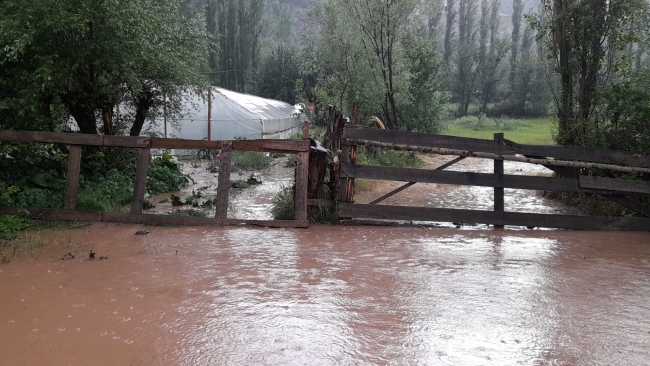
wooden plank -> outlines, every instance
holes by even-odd
[[[578,185],[578,181],[574,179],[551,177],[508,175],[503,175],[503,181],[492,174],[449,171],[427,170],[418,169],[341,164],[341,174],[350,177],[369,179],[402,181],[409,182],[431,183],[461,185],[470,185],[490,187],[496,187],[539,190],[576,192],[583,192]]]
[[[348,202],[349,192],[349,179],[355,177],[345,174],[341,171],[341,174],[338,180],[338,185],[337,194],[338,192],[337,200],[340,202]],[[350,145],[342,145],[341,156],[341,167],[344,165],[353,167],[357,164],[352,164],[350,155],[351,151]]]
[[[650,209],[637,201],[628,197],[619,195],[603,195],[604,197],[625,207],[629,209],[646,217],[650,218]]]
[[[302,152],[298,154],[295,178],[295,195],[294,199],[295,215],[295,219],[300,222],[308,223],[307,210],[308,179],[309,159],[309,152]]]
[[[148,137],[119,136],[108,135],[103,135],[103,146],[117,147],[138,148],[149,148],[152,140]]]
[[[197,140],[181,139],[153,138],[151,138],[151,148],[162,149],[178,149],[201,150],[201,149],[208,150],[216,150],[221,149],[222,142],[220,141]]]
[[[133,198],[131,204],[131,214],[141,214],[143,209],[144,196],[145,194],[148,169],[150,161],[150,148],[139,148],[136,163],[136,172],[134,181]]]
[[[493,165],[494,163],[494,175],[499,185],[494,187],[494,196],[493,211],[498,212],[505,212],[504,187],[503,188],[504,181],[504,164],[503,160],[494,160]],[[494,133],[494,141],[500,145],[504,145],[504,133]],[[502,229],[504,225],[494,225],[495,229]]]
[[[622,179],[590,176],[580,176],[579,181],[580,187],[596,190],[600,190],[620,192],[624,192],[630,194],[650,195],[650,181],[626,179]]]
[[[232,141],[232,149],[235,150],[257,151],[272,152],[288,153],[309,152],[309,140],[289,140],[267,139],[265,140],[238,140]]]
[[[79,221],[100,222],[101,220],[102,212],[94,211],[83,211],[60,209],[29,208],[28,208],[25,208],[33,219],[55,221],[53,220],[70,221]],[[17,215],[18,209],[10,207],[0,208],[0,215]]]
[[[216,203],[216,210],[215,217],[218,219],[227,219],[230,184],[231,165],[233,141],[224,141],[222,144],[220,166],[218,177],[218,182]]]
[[[369,203],[370,205],[374,205],[383,201],[386,199],[391,197],[412,186],[416,184],[418,182],[410,182],[406,184],[405,184],[390,192],[376,199]]]
[[[370,140],[378,142],[395,144],[454,149],[460,150],[477,151],[506,155],[514,154],[514,150],[510,147],[498,144],[490,140],[467,138],[414,132],[358,127],[346,127],[343,132],[343,138],[351,140]]]
[[[443,170],[467,158],[463,156],[460,156],[442,165],[435,168],[434,170]]]
[[[627,230],[632,231],[650,231],[650,219],[642,218],[626,218],[561,215],[536,214],[513,212],[500,212],[472,210],[435,208],[404,206],[381,206],[339,203],[339,215],[345,217],[375,219],[450,222],[498,225],[511,225],[518,226],[605,231]]]
[[[130,224],[155,225],[186,226],[215,226],[216,224],[213,218],[181,216],[157,214],[142,214],[103,212],[102,222]]]
[[[68,162],[67,172],[66,189],[64,204],[64,209],[74,210],[76,206],[77,200],[79,181],[80,166],[81,158],[82,146],[78,145],[73,145],[69,147]]]
[[[513,149],[517,154],[526,155],[533,155],[545,157],[551,157],[562,160],[577,160],[587,162],[601,163],[608,164],[650,168],[650,157],[643,155],[625,151],[598,149],[577,146],[547,145],[521,145],[509,140],[505,140],[507,145]]]
[[[410,182],[392,191],[373,201],[368,204],[376,204],[384,200],[393,196],[417,183],[418,182]],[[457,157],[451,161],[444,164],[434,169],[435,170],[442,170],[453,165],[458,162],[465,159],[465,157]]]
[[[388,180],[411,182],[496,187],[503,186],[503,188],[584,193],[619,194],[642,196],[649,196],[646,185],[638,185],[644,189],[633,190],[636,186],[626,188],[624,184],[617,181],[632,182],[640,182],[630,180],[596,177],[591,177],[585,185],[579,184],[579,180],[570,178],[511,175],[503,175],[503,181],[496,178],[493,174],[429,170],[418,169],[341,164],[341,176],[367,179]],[[623,192],[619,189],[628,189]]]
[[[103,135],[82,134],[78,133],[60,133],[50,132],[2,130],[0,133],[0,141],[15,142],[38,143],[53,143],[71,145],[78,145],[101,146],[103,143]]]
[[[173,226],[218,226],[241,225],[248,225],[269,227],[286,228],[306,227],[304,224],[293,220],[248,220],[226,219],[218,219],[203,217],[195,217],[157,214],[140,214],[118,213],[112,213],[104,212],[101,221],[109,223],[137,224],[148,225]]]

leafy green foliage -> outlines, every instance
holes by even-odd
[[[296,56],[297,50],[292,47],[283,45],[279,45],[270,54],[263,58],[258,77],[258,95],[263,97],[280,100],[293,104],[296,104],[296,82],[300,77],[297,58]]]
[[[164,94],[173,102],[167,102],[168,115],[175,112],[173,98],[189,88],[201,86],[203,78],[197,73],[206,53],[206,40],[201,22],[182,11],[184,0],[151,0],[129,1],[105,0],[11,1],[0,2],[0,70],[0,128],[51,130],[67,129],[68,116],[73,116],[82,133],[97,133],[97,115],[102,112],[104,134],[115,133],[110,110],[120,102],[130,104],[136,112],[131,122],[126,114],[120,120],[121,124],[132,122],[131,134],[139,134],[143,121],[154,108],[162,109]]]
[[[32,222],[29,220],[19,216],[13,215],[5,215],[0,217],[0,239],[10,239],[12,234],[16,232],[26,230],[32,226]]]
[[[264,153],[260,152],[248,151],[238,151],[233,151],[232,158],[232,166],[236,169],[247,171],[257,171],[266,169],[270,166],[271,158]]]
[[[81,189],[78,196],[77,209],[83,210],[102,211],[116,211],[122,206],[131,202],[133,191],[133,180],[124,174],[114,169],[110,169],[106,174],[104,180],[97,182],[91,182]]]
[[[412,152],[407,152],[391,150],[385,150],[376,148],[358,147],[357,154],[357,164],[362,165],[387,166],[398,167],[419,167],[423,165],[423,162]]]
[[[150,194],[154,194],[179,191],[181,187],[186,186],[189,181],[187,176],[182,173],[179,168],[176,161],[168,154],[164,154],[160,157],[155,157],[148,171],[147,190]]]
[[[295,220],[294,190],[292,186],[284,186],[273,199],[273,204],[271,208],[271,214],[274,220]]]

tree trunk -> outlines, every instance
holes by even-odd
[[[104,130],[104,134],[107,135],[114,135],[113,120],[113,109],[112,105],[104,105],[102,108],[102,117]]]
[[[138,99],[136,105],[136,113],[134,123],[130,130],[130,136],[139,136],[141,132],[143,126],[146,120],[146,118],[150,109],[153,104],[153,98],[148,96],[143,96]]]

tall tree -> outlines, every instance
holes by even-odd
[[[515,78],[517,65],[517,61],[519,54],[519,50],[521,34],[520,33],[521,25],[523,14],[523,0],[514,0],[513,2],[512,25],[511,40],[510,44],[511,48],[510,53],[510,71],[509,78],[511,89],[512,91]]]
[[[370,60],[372,67],[377,68],[382,79],[384,90],[384,99],[381,103],[381,117],[388,128],[400,128],[396,103],[396,87],[395,76],[398,70],[396,59],[396,50],[399,40],[408,24],[408,20],[418,4],[415,0],[392,1],[378,0],[350,0],[342,2],[343,4],[361,31],[364,47],[371,50],[374,55],[374,59]]]
[[[451,58],[453,51],[453,40],[455,36],[455,27],[457,12],[455,6],[455,0],[447,0],[446,7],[446,24],[444,40],[443,47],[443,59],[446,65],[450,65]]]
[[[455,90],[458,101],[458,115],[463,116],[467,115],[475,88],[479,67],[478,62],[476,42],[476,36],[477,30],[475,22],[475,15],[477,12],[477,0],[460,0],[458,12],[459,16],[458,29],[458,48],[455,62],[456,66],[456,77]]]
[[[211,57],[210,66],[213,83],[228,89],[244,92],[254,91],[253,81],[259,63],[260,47],[260,37],[262,30],[262,21],[265,5],[264,0],[208,0],[205,13],[207,30],[212,34],[214,44],[211,50]]]
[[[539,15],[535,24],[540,38],[545,41],[549,56],[556,61],[555,71],[559,79],[559,90],[554,90],[554,100],[556,105],[558,123],[557,142],[563,144],[584,144],[590,129],[597,128],[596,121],[591,118],[596,104],[597,91],[609,82],[609,75],[615,69],[603,67],[608,48],[614,51],[623,51],[631,39],[631,34],[625,25],[633,19],[641,9],[648,6],[645,0],[620,0],[616,1],[596,0],[543,0],[547,22],[541,22]]]
[[[5,85],[12,85],[13,89],[4,93],[0,105],[11,105],[2,113],[17,117],[13,120],[19,124],[26,111],[41,111],[36,117],[46,122],[40,128],[53,130],[57,126],[52,119],[55,113],[60,122],[67,123],[67,117],[72,115],[82,133],[97,133],[97,114],[103,122],[103,132],[107,134],[115,133],[112,118],[112,106],[122,102],[128,103],[143,98],[162,105],[163,92],[173,96],[201,85],[201,79],[197,71],[205,53],[204,35],[199,22],[182,11],[183,2],[179,0],[147,0],[122,2],[115,0],[63,0],[55,2],[41,1],[22,3],[7,1],[0,3],[0,13],[7,15],[0,18],[0,65],[0,78]],[[150,97],[150,90],[156,90],[156,94]],[[145,108],[143,116],[149,111]]]
[[[487,113],[487,105],[494,93],[498,84],[506,70],[500,67],[501,62],[508,52],[508,41],[500,35],[499,9],[500,5],[500,0],[493,0],[490,12],[489,29],[490,37],[488,54],[480,61],[480,108],[483,113]]]

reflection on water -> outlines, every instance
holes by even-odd
[[[505,365],[646,364],[650,356],[650,304],[650,233],[598,233],[565,231],[497,232],[385,227],[315,227],[305,230],[277,230],[246,228],[148,228],[152,233],[145,238],[132,235],[139,227],[99,225],[88,230],[58,233],[85,250],[87,244],[96,252],[111,257],[105,261],[74,260],[54,261],[54,251],[71,247],[54,245],[38,259],[18,260],[0,267],[4,301],[0,302],[0,351],[3,355],[0,364],[66,364],[295,365],[384,364],[407,365]]]

